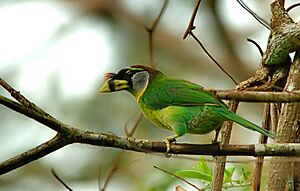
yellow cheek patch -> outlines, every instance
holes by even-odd
[[[127,81],[125,80],[114,80],[114,87],[115,91],[117,91],[126,89],[130,87]]]
[[[105,93],[119,91],[130,88],[130,87],[127,81],[125,80],[114,80],[110,85],[110,82],[105,82],[101,88],[100,87],[100,91],[101,93]]]

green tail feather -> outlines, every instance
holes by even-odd
[[[227,110],[222,110],[221,109],[220,114],[226,118],[235,122],[251,130],[256,131],[270,138],[275,139],[275,136],[270,132],[265,129],[262,128],[247,120]]]

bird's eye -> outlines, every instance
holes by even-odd
[[[127,70],[126,73],[127,75],[131,76],[135,73],[133,71],[129,70]]]

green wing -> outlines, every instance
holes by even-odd
[[[215,106],[222,106],[226,107],[222,102],[213,96],[210,92],[204,91],[202,86],[192,83],[187,81],[169,78],[165,77],[152,82],[143,96],[143,102],[147,102],[146,106],[147,105],[154,109],[159,109],[167,107],[171,105],[194,106],[204,106],[208,105]]]
[[[202,89],[196,89],[178,88],[173,88],[175,89],[170,89],[169,92],[168,91],[170,98],[173,94],[174,98],[170,104],[171,105],[176,105],[195,106],[203,106],[207,105],[216,106],[220,106],[221,104],[219,100],[218,100],[209,93],[205,91]]]

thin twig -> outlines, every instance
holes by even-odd
[[[191,35],[194,39],[200,46],[203,50],[214,63],[230,78],[236,85],[238,84],[236,80],[227,72],[223,68],[213,57],[204,46],[201,42],[195,35],[193,32],[193,30],[197,27],[195,27],[194,23],[196,16],[198,10],[201,2],[201,0],[197,0],[190,20],[187,28],[184,34],[183,39],[184,39],[189,35]]]
[[[263,56],[263,51],[259,44],[255,41],[253,39],[247,38],[247,41],[252,43],[256,46],[259,51],[260,55]]]
[[[123,157],[125,153],[124,150],[121,152],[120,152],[113,164],[111,169],[107,176],[101,189],[101,191],[104,191],[106,188],[113,175],[118,169]],[[126,134],[126,138],[132,137],[138,125],[139,124],[142,117],[142,113],[140,111],[136,116],[132,125],[129,128],[128,121],[125,123],[124,128]],[[129,129],[131,130],[128,130]]]
[[[297,4],[294,4],[287,8],[286,11],[288,12],[292,9],[298,6],[300,6],[300,3],[295,3]]]
[[[241,0],[237,0],[237,1],[242,7],[243,8],[253,16],[257,21],[268,29],[270,30],[270,27],[268,22],[258,15],[253,11]]]
[[[28,100],[22,95],[21,95],[19,91],[17,91],[13,88],[5,81],[1,78],[0,79],[0,84],[6,91],[10,93],[13,98],[14,98],[20,103],[24,106],[26,107],[30,107],[31,106],[31,102]]]
[[[263,167],[264,157],[262,156],[260,156],[256,158],[255,164],[255,168],[253,172],[252,179],[252,190],[254,191],[258,191],[260,190],[261,182],[262,169]],[[267,129],[265,130],[270,130],[270,109],[270,103],[266,103],[264,107],[263,118],[262,124],[262,128]],[[259,142],[260,144],[264,144],[267,143],[267,137],[263,135],[260,135]]]
[[[107,176],[106,180],[105,180],[103,185],[101,189],[101,191],[104,191],[108,183],[111,179],[114,173],[117,171],[121,161],[124,155],[124,151],[120,152],[115,161],[110,171]],[[132,136],[133,136],[134,133],[138,125],[139,124],[142,117],[142,113],[140,111],[136,116],[132,125],[131,126],[130,128],[128,125],[128,121],[125,123],[124,128],[126,135],[126,139]],[[131,130],[128,130],[129,129]]]
[[[53,168],[51,170],[52,175],[64,186],[67,190],[72,191],[73,191],[63,180],[59,177]]]
[[[213,57],[204,46],[199,39],[195,36],[193,32],[188,33],[190,34],[199,45],[208,56],[219,68],[222,71],[237,85],[238,85],[238,82],[223,68]]]
[[[201,2],[201,0],[196,0],[196,6],[195,4],[194,9],[190,20],[187,28],[183,36],[183,39],[185,39],[188,35],[189,34],[197,27],[193,25],[195,24],[194,23],[196,16],[197,13]]]
[[[140,111],[135,117],[133,122],[131,126],[128,125],[129,122],[128,121],[126,122],[124,128],[127,139],[129,137],[132,137],[134,132],[135,132],[135,131],[143,116],[143,115]]]
[[[175,177],[178,179],[182,180],[183,181],[189,185],[195,188],[196,190],[201,191],[203,191],[195,185],[181,177],[176,175],[173,173],[167,171],[159,167],[155,166],[153,166],[154,168],[159,170],[165,173]]]
[[[124,152],[123,151],[120,153],[119,154],[115,160],[113,165],[110,171],[107,176],[105,181],[104,182],[103,187],[102,185],[101,191],[104,191],[106,188],[108,184],[112,177],[119,167],[120,163],[122,160],[123,154],[124,156]]]
[[[168,2],[168,0],[165,0],[161,10],[160,11],[157,17],[152,24],[152,26],[150,27],[145,27],[146,30],[149,34],[149,65],[153,68],[155,68],[155,66],[153,58],[153,34],[156,29],[161,17],[165,10],[167,6]]]
[[[196,27],[194,24],[195,19],[201,2],[201,0],[197,0],[195,5],[194,8],[192,15],[187,28],[183,36],[183,40],[184,39],[190,34],[193,37],[203,50],[216,65],[232,80],[236,85],[238,84],[230,74],[224,70],[222,66],[218,63],[208,51],[201,42],[194,34],[193,31]]]

